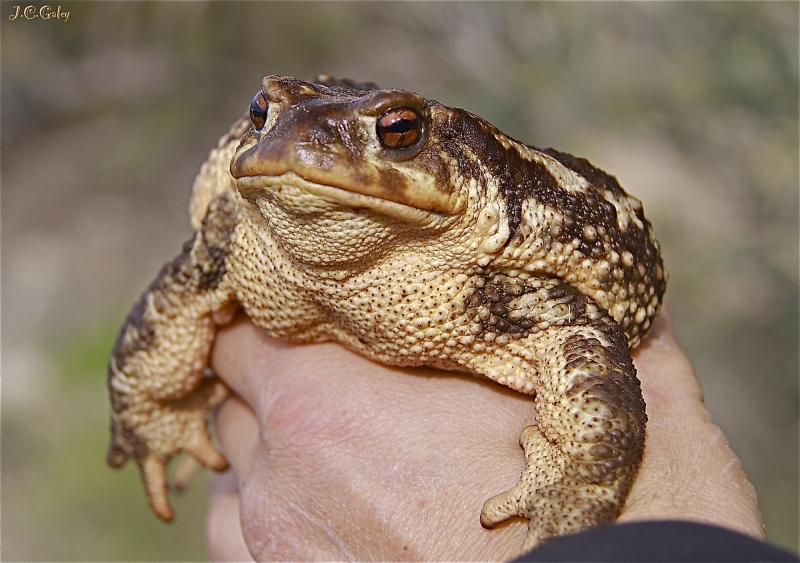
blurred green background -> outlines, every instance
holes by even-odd
[[[186,210],[192,179],[210,148],[245,109],[265,74],[280,73],[308,79],[322,72],[407,89],[480,114],[511,135],[538,146],[552,146],[590,159],[642,200],[660,238],[671,277],[667,297],[681,341],[697,369],[713,419],[723,428],[757,490],[770,541],[798,549],[798,3],[794,2],[681,3],[91,3],[66,0],[60,10],[70,12],[68,21],[8,19],[17,3],[0,3],[2,147],[2,560],[203,560],[204,475],[175,503],[179,519],[169,527],[158,522],[147,508],[135,468],[113,473],[104,463],[108,424],[104,366],[118,326],[137,294],[190,234]]]

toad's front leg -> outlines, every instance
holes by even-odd
[[[536,390],[537,425],[525,428],[520,439],[526,458],[526,467],[518,483],[511,490],[487,500],[483,508],[480,522],[488,528],[513,516],[529,517],[529,530],[524,546],[525,551],[549,538],[612,522],[617,518],[636,474],[643,454],[646,413],[640,387],[623,332],[604,309],[560,280],[546,279],[519,280],[497,276],[474,294],[471,300],[483,322],[484,331],[491,334],[487,352],[474,358],[473,365],[482,373],[519,390]]]
[[[227,322],[235,310],[236,304],[223,288],[229,247],[236,221],[236,202],[233,195],[225,194],[211,203],[202,227],[184,247],[183,252],[164,267],[130,312],[119,334],[109,363],[108,382],[112,402],[111,439],[106,459],[112,467],[120,467],[131,456],[139,465],[150,505],[162,519],[169,520],[174,516],[167,497],[166,463],[179,452],[184,449],[206,466],[220,471],[228,465],[212,443],[208,431],[208,411],[227,397],[227,387],[208,369],[208,359],[218,323]]]

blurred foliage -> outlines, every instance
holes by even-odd
[[[3,287],[2,506],[4,560],[202,560],[205,475],[176,501],[178,521],[166,527],[150,514],[134,467],[113,473],[103,463],[107,434],[106,357],[125,309],[189,234],[185,208],[193,176],[218,137],[244,111],[264,74],[288,74],[308,79],[322,72],[408,89],[478,113],[518,139],[579,154],[615,174],[644,204],[658,232],[671,275],[668,298],[680,339],[698,371],[711,413],[726,433],[758,492],[770,540],[798,549],[798,4],[793,2],[594,3],[148,2],[70,2],[60,5],[71,13],[68,22],[7,20],[14,3],[0,2]]]

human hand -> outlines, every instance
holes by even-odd
[[[233,469],[214,478],[207,525],[208,549],[213,560],[343,560],[447,560],[508,559],[517,555],[526,531],[526,522],[516,518],[489,531],[480,527],[479,516],[484,500],[515,485],[525,464],[518,441],[521,430],[535,419],[534,400],[486,380],[430,369],[405,369],[378,365],[335,344],[295,346],[272,340],[243,317],[219,332],[211,364],[235,393],[217,412],[218,440]],[[618,521],[678,519],[711,523],[763,539],[764,533],[754,491],[720,429],[710,422],[694,372],[675,342],[668,315],[662,311],[646,341],[633,353],[647,407],[648,421],[644,461]]]

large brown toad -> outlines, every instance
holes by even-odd
[[[516,487],[485,502],[479,521],[488,528],[515,515],[530,518],[526,549],[548,538],[616,520],[634,478],[644,449],[645,406],[629,351],[643,339],[660,307],[666,283],[659,247],[639,201],[625,193],[614,179],[582,159],[550,149],[534,149],[510,138],[479,117],[405,91],[320,77],[315,83],[269,75],[251,104],[249,119],[238,120],[211,153],[195,181],[190,210],[194,235],[175,259],[167,263],[131,311],[119,335],[108,368],[113,412],[108,462],[117,468],[131,456],[139,464],[151,506],[162,519],[172,519],[164,467],[182,449],[213,469],[224,469],[227,463],[208,438],[208,412],[229,394],[207,365],[216,330],[240,308],[270,335],[296,342],[335,340],[377,362],[407,366],[425,365],[480,374],[520,392],[535,395],[536,423],[521,431],[527,466]]]

